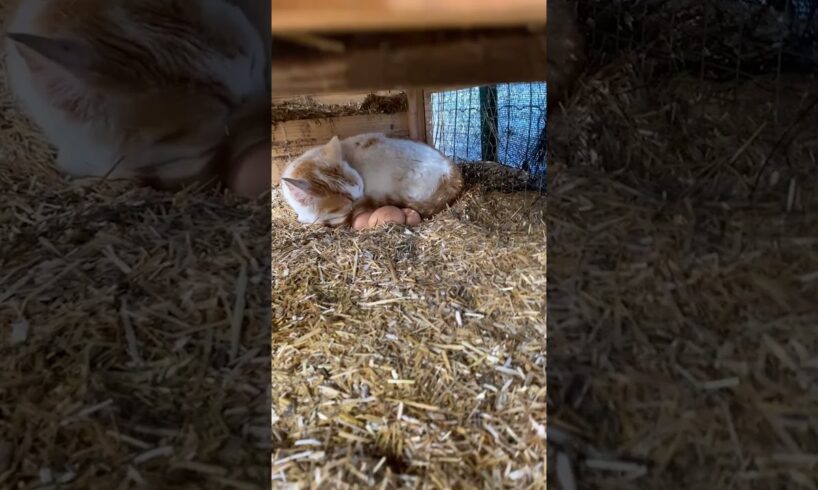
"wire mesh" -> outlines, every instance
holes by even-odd
[[[527,171],[530,185],[542,188],[545,181],[546,165],[545,150],[546,100],[546,83],[510,83],[439,92],[431,94],[431,134],[434,146],[447,156],[460,163],[471,163],[491,160],[509,167]],[[487,106],[485,97],[481,97],[481,88],[491,90],[496,96],[496,102]],[[486,140],[494,143],[489,155],[486,152]]]

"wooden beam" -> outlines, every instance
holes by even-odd
[[[447,41],[440,41],[430,36],[386,48],[376,44],[340,54],[308,57],[289,55],[287,50],[281,49],[273,57],[272,77],[273,95],[280,96],[315,93],[423,88],[433,86],[442,87],[455,85],[470,86],[511,82],[538,82],[546,79],[545,49],[545,32],[515,31],[486,36],[464,33]]]
[[[271,26],[273,34],[301,32],[350,32],[416,29],[429,29],[475,27],[495,27],[536,23],[545,23],[547,15],[546,0],[331,0],[272,0]]]
[[[312,103],[320,105],[352,105],[350,104],[361,105],[371,93],[369,92],[348,92],[346,93],[318,94],[307,94],[295,96],[273,96],[272,99],[273,104],[295,103],[305,103],[308,97]],[[400,94],[403,91],[391,90],[386,91],[378,91],[374,92],[375,95],[384,96],[392,96]]]
[[[433,112],[432,102],[431,100],[433,91],[429,90],[425,90],[424,93],[425,126],[426,130],[426,140],[427,144],[434,146],[434,133],[433,120],[432,116]]]
[[[410,138],[417,141],[426,142],[426,115],[424,91],[421,89],[411,89],[406,92],[408,103],[408,121]]]

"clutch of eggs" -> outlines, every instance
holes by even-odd
[[[361,230],[377,226],[391,223],[400,224],[406,224],[412,226],[418,225],[421,221],[421,217],[418,212],[410,208],[400,209],[394,206],[385,206],[374,210],[376,211],[362,213],[355,218],[352,224],[353,230]]]
[[[398,224],[406,224],[406,216],[402,210],[394,206],[384,206],[373,211],[368,221],[368,227],[372,227],[391,223]]]

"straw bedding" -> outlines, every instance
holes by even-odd
[[[416,228],[391,227],[360,232],[306,228],[294,223],[294,216],[274,194],[273,301],[273,482],[280,488],[434,488],[545,488],[545,296],[546,274],[544,194],[521,192],[510,194],[473,185],[455,206]]]
[[[71,189],[59,180],[33,177],[6,179],[0,212],[0,272],[0,333],[2,337],[0,403],[0,488],[71,483],[77,488],[131,488],[141,484],[151,488],[254,488],[269,477],[269,295],[269,242],[266,206],[238,205],[213,195],[166,195],[122,185],[86,190]],[[18,162],[0,164],[1,173],[24,171]]]
[[[815,488],[818,477],[818,310],[818,182],[816,168],[818,111],[814,79],[782,78],[779,121],[775,122],[776,84],[771,76],[741,83],[710,84],[682,76],[661,83],[642,79],[635,61],[624,57],[588,81],[567,105],[568,113],[553,116],[550,122],[549,225],[549,471],[562,488],[642,489],[647,488]]]

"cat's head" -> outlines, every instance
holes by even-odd
[[[33,83],[63,115],[68,123],[87,125],[117,153],[117,174],[128,177],[143,177],[164,181],[182,180],[207,168],[222,147],[235,113],[252,98],[262,96],[268,92],[265,53],[262,38],[239,8],[227,2],[192,0],[153,0],[130,2],[80,0],[50,2],[28,27],[28,32],[13,32],[8,35],[30,71]]]
[[[281,178],[281,187],[286,200],[298,215],[298,221],[307,224],[319,224],[333,226],[345,224],[354,208],[354,203],[363,197],[364,185],[361,176],[344,160],[341,143],[337,136],[326,145],[310,150],[289,165],[291,172],[285,172],[286,176]]]

